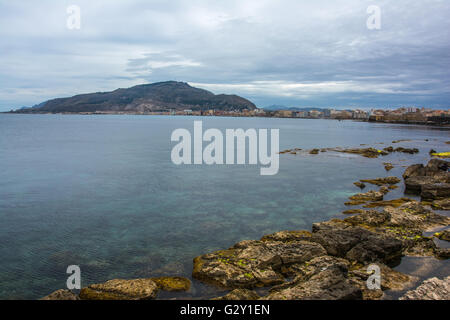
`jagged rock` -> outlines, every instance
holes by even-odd
[[[385,201],[378,201],[372,202],[363,206],[365,208],[373,208],[390,206],[395,207],[399,207],[405,204],[405,203],[409,203],[413,201],[415,201],[409,198],[399,198],[401,199],[397,199]]]
[[[355,283],[359,286],[363,293],[363,299],[368,300],[375,300],[380,299],[384,296],[383,291],[387,290],[396,291],[404,290],[409,287],[412,283],[416,279],[408,275],[399,272],[394,270],[383,264],[376,264],[380,269],[380,289],[369,289],[367,285],[367,281],[372,272],[368,272],[369,268],[369,264],[359,268],[354,269],[349,272],[349,278]]]
[[[435,234],[435,236],[439,239],[445,241],[450,241],[450,230],[445,230],[443,231]]]
[[[415,148],[407,148],[399,147],[394,150],[394,152],[398,152],[412,154],[416,154],[420,152],[419,149]]]
[[[325,250],[319,243],[305,241],[287,240],[292,238],[287,237],[281,241],[267,241],[268,237],[263,241],[243,241],[228,249],[200,256],[194,259],[194,264],[193,277],[206,282],[226,288],[251,288],[278,284],[283,282],[284,278],[278,270],[283,265],[287,265],[307,261],[319,256],[327,254]],[[305,235],[302,233],[298,235],[302,239]]]
[[[450,277],[446,277],[445,279],[441,280],[437,278],[428,279],[421,285],[417,289],[409,291],[403,296],[399,300],[448,300],[450,297]]]
[[[402,254],[402,243],[393,237],[382,234],[377,234],[359,226],[354,226],[350,223],[340,220],[330,220],[332,221],[315,224],[313,226],[313,239],[324,247],[330,255],[344,258],[348,260],[365,264],[378,261],[386,264],[397,263]]]
[[[101,284],[94,284],[82,289],[80,293],[80,298],[83,300],[143,300],[154,299],[158,293],[159,287],[152,279],[144,279],[126,280],[114,279]]]
[[[385,177],[387,178],[368,179],[361,180],[361,182],[366,183],[367,183],[379,186],[388,185],[393,185],[397,184],[401,181],[399,178],[395,177]]]
[[[438,200],[446,198],[450,198],[450,183],[434,183],[436,184],[431,184],[423,185],[422,187],[421,196],[422,200]]]
[[[425,176],[415,176],[417,177],[412,177],[405,180],[406,193],[416,194],[420,194],[423,186],[426,185],[437,183],[439,182],[439,180],[433,177]]]
[[[337,300],[358,299],[362,299],[362,293],[360,288],[353,284],[347,279],[347,275],[349,262],[335,257],[324,256],[316,258],[305,264],[300,269],[300,273],[292,282],[272,288],[270,293],[262,299],[269,300]]]
[[[382,192],[378,191],[369,191],[369,192],[357,194],[349,198],[350,200],[355,201],[366,201],[364,202],[371,201],[379,201],[383,200],[384,196],[384,195]]]
[[[341,212],[344,214],[350,214],[348,215],[354,214],[358,214],[363,213],[366,211],[362,209],[350,209],[352,210],[348,210]]]
[[[63,289],[56,291],[41,299],[39,300],[80,300],[80,298],[74,293],[69,290]]]
[[[151,278],[158,286],[161,290],[166,291],[172,292],[173,291],[187,291],[190,289],[191,283],[189,279],[181,277],[160,277],[156,278]]]
[[[364,189],[366,186],[364,183],[360,182],[356,182],[353,184],[361,189]]]
[[[215,300],[223,300],[228,301],[237,300],[246,301],[257,300],[261,297],[258,294],[253,291],[246,289],[236,289],[222,297],[212,299]]]
[[[378,150],[374,148],[363,148],[343,149],[336,148],[334,149],[329,149],[332,151],[346,153],[352,154],[356,154],[369,158],[377,158],[381,155],[382,156],[388,155],[389,153],[383,150]]]
[[[441,200],[437,200],[433,201],[432,206],[434,209],[441,210],[450,210],[450,198],[448,198]]]
[[[308,231],[302,230],[298,230],[300,231],[283,231],[268,235],[263,236],[260,241],[279,241],[283,242],[294,241],[307,241],[311,239],[312,233]]]

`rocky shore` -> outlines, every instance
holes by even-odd
[[[403,180],[395,177],[362,180],[356,184],[362,188],[368,184],[380,189],[354,195],[349,199],[348,206],[363,205],[363,209],[348,210],[349,217],[312,224],[312,230],[283,231],[264,236],[259,240],[248,240],[240,242],[228,249],[205,254],[194,258],[192,277],[207,284],[229,291],[227,295],[215,298],[221,300],[279,300],[330,299],[334,300],[349,299],[382,299],[387,292],[413,289],[419,285],[416,277],[393,270],[405,256],[424,257],[434,257],[438,259],[449,259],[450,249],[441,243],[450,241],[449,230],[450,218],[433,211],[450,209],[450,162],[434,158],[427,165],[419,164],[408,167],[402,175],[407,192],[421,197],[421,201],[404,198],[387,201],[383,198]],[[95,284],[81,290],[79,296],[64,289],[43,298],[49,300],[57,299],[70,300],[82,299],[93,300],[116,299],[154,299],[161,290],[189,290],[190,282],[187,278],[171,277],[129,280],[112,280],[102,284]],[[448,299],[449,277],[443,280],[435,279],[427,281],[414,291],[409,292],[401,299],[426,299],[441,298]],[[380,287],[369,289],[368,282],[377,268],[380,272]],[[365,149],[363,156],[377,156],[388,150]],[[258,288],[267,288],[263,295],[259,294]]]

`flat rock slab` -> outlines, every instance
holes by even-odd
[[[80,293],[80,298],[83,300],[142,300],[155,299],[160,287],[152,280],[148,279],[124,280],[117,279],[106,282],[102,284],[94,284],[82,289]]]

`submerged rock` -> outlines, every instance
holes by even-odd
[[[399,198],[401,199],[397,199],[385,201],[375,201],[364,205],[364,208],[370,208],[385,207],[390,206],[395,207],[399,207],[405,204],[406,203],[413,202],[413,200],[409,198]]]
[[[384,166],[385,170],[389,172],[390,171],[395,167],[390,163],[384,163]]]
[[[448,300],[450,297],[450,276],[442,280],[435,278],[429,279],[423,282],[417,289],[409,291],[403,296],[399,300]]]

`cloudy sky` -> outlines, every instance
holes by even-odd
[[[0,0],[0,111],[37,104],[48,99],[90,92],[107,91],[139,84],[170,80],[178,80],[219,93],[236,93],[251,100],[261,107],[272,105],[334,107],[367,107],[422,106],[448,109],[450,105],[450,1],[446,0],[314,0],[94,0],[22,0],[18,1]],[[81,27],[78,31],[67,28],[67,8],[71,5],[78,5],[81,10]],[[377,5],[381,10],[381,30],[369,30],[366,23],[370,15],[366,12],[370,5]]]

